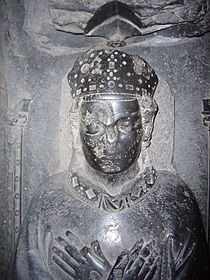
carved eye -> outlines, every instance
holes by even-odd
[[[125,118],[118,120],[116,125],[119,131],[122,132],[127,133],[132,131],[134,126],[134,121],[133,123],[132,119],[128,118]]]
[[[93,122],[91,123],[87,126],[87,128],[86,133],[89,134],[93,135],[94,134],[103,134],[105,130],[105,128],[103,124],[101,123],[97,123]]]

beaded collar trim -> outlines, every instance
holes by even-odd
[[[93,206],[104,210],[110,212],[117,212],[130,207],[139,202],[143,199],[150,193],[154,186],[157,177],[155,169],[152,167],[148,167],[145,171],[138,176],[133,182],[128,184],[125,187],[126,190],[119,195],[114,197],[98,189],[99,188],[90,187],[90,182],[74,173],[70,173],[70,179],[73,190],[78,197],[83,201],[87,202]]]

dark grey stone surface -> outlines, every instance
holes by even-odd
[[[21,126],[23,131],[22,146],[22,179],[20,184],[22,191],[22,218],[37,187],[42,183],[44,179],[60,170],[59,153],[59,124],[62,87],[62,80],[72,66],[75,60],[88,48],[102,42],[104,39],[86,38],[80,36],[65,34],[65,41],[63,33],[55,32],[49,41],[45,40],[43,44],[36,44],[32,33],[31,37],[22,29],[25,15],[23,1],[1,1],[1,54],[0,58],[1,68],[1,101],[0,108],[1,112],[0,123],[0,167],[1,180],[0,187],[1,200],[0,215],[1,219],[0,252],[2,266],[0,263],[2,279],[14,247],[15,233],[15,218],[13,196],[15,172],[19,170],[15,166],[17,158],[17,140],[20,136]],[[209,50],[210,42],[208,33],[201,37],[189,39],[178,39],[156,36],[152,39],[148,38],[145,40],[136,38],[128,40],[128,45],[122,49],[128,52],[139,55],[149,62],[158,75],[167,82],[175,99],[175,126],[173,164],[178,174],[192,189],[199,203],[205,224],[207,213],[207,131],[202,122],[202,98],[209,98]],[[31,99],[29,114],[26,114],[27,120],[23,127],[19,123],[12,125],[5,121],[7,111],[17,117],[22,108],[22,99]],[[63,42],[60,46],[56,42]]]

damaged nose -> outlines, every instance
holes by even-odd
[[[112,145],[116,143],[117,141],[117,135],[115,130],[113,126],[108,126],[106,133],[106,138],[108,143]]]

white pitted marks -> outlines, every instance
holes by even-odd
[[[135,55],[129,55],[121,51],[110,49],[112,50],[94,50],[85,54],[83,58],[77,61],[67,77],[73,90],[71,95],[75,96],[76,91],[81,90],[80,95],[82,97],[87,97],[91,87],[95,87],[94,94],[110,94],[108,95],[120,94],[124,95],[129,93],[134,96],[138,93],[141,97],[141,90],[137,89],[144,89],[152,96],[157,85],[158,79],[153,69],[148,64],[148,63],[141,58]]]

